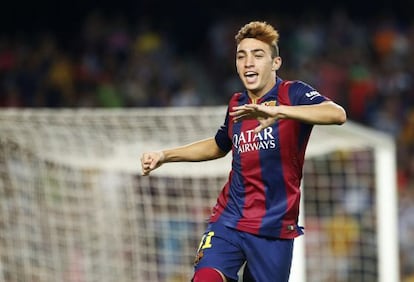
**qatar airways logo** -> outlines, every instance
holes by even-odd
[[[233,134],[233,145],[236,149],[239,154],[241,153],[260,150],[265,149],[271,149],[276,148],[276,142],[275,138],[272,134],[273,129],[272,127],[268,127],[256,134],[253,130],[244,131],[239,134]]]

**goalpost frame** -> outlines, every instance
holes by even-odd
[[[396,177],[395,145],[390,141],[387,149],[380,146],[375,149],[375,166],[376,176],[377,194],[376,202],[377,200],[376,212],[378,217],[377,224],[377,228],[378,232],[377,236],[379,245],[378,252],[378,262],[379,282],[400,281],[399,272],[398,236],[398,224],[397,220],[398,216]]]
[[[320,153],[321,148],[325,148],[327,152],[337,145],[326,146],[318,145],[318,150],[312,143],[313,138],[319,141],[318,134],[336,136],[330,143],[334,143],[342,138],[336,134],[354,137],[351,143],[348,139],[348,145],[344,147],[371,147],[374,151],[374,160],[376,196],[376,214],[377,218],[376,222],[377,238],[377,250],[378,260],[377,264],[378,272],[378,282],[400,282],[399,266],[398,219],[397,179],[396,174],[397,167],[396,162],[396,149],[393,137],[378,131],[360,125],[349,121],[346,124],[342,125],[340,131],[334,126],[324,126],[323,131],[321,131],[319,126],[316,126],[310,141],[307,155],[310,156],[316,153],[312,150],[316,150]],[[305,239],[300,237],[295,240],[294,258],[293,260],[290,281],[301,282],[306,282]],[[302,192],[300,222],[305,222],[304,207],[304,197]],[[306,184],[304,184],[302,189],[306,189]],[[329,138],[322,138],[324,140],[329,140]]]

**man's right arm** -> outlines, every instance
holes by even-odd
[[[222,151],[218,146],[214,138],[209,138],[186,145],[161,151],[144,153],[141,158],[142,175],[149,175],[150,172],[160,166],[164,163],[171,162],[195,162],[211,160],[223,157],[228,153]]]

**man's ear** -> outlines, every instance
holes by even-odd
[[[281,66],[282,62],[281,57],[276,57],[273,59],[272,70],[275,71],[279,70],[279,69]]]

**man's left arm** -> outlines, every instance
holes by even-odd
[[[275,107],[269,111],[271,116],[277,119],[293,119],[301,121],[306,123],[313,124],[319,124],[323,125],[336,124],[340,125],[346,122],[347,117],[344,108],[337,104],[332,101],[327,100],[318,104],[290,106],[282,105]]]
[[[306,123],[323,125],[336,124],[340,125],[346,122],[347,119],[345,110],[339,105],[329,100],[316,104],[291,106],[287,105],[269,106],[262,104],[248,104],[232,108],[232,110],[228,115],[233,118],[234,122],[246,119],[257,119],[260,123],[259,127],[255,128],[255,132],[258,132],[271,125],[280,119],[294,119]]]

